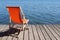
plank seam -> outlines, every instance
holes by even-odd
[[[51,27],[50,28],[60,37],[59,34],[57,34],[55,30]],[[53,24],[52,26],[54,27]]]
[[[42,25],[45,31],[51,40],[52,40],[48,33],[47,32],[43,25]]]
[[[48,30],[49,30],[56,40],[57,40],[57,39],[48,27],[46,26]]]
[[[41,40],[40,36],[39,35],[37,30],[37,26],[35,24],[35,28],[39,38],[39,40]]]
[[[41,28],[40,27],[39,25],[39,27],[41,31],[41,33],[42,33],[45,40],[46,40],[46,39],[43,33]]]
[[[33,26],[31,26],[33,35],[34,39],[35,40],[35,38],[33,30]]]

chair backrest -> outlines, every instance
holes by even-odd
[[[10,17],[13,23],[18,23],[19,24],[23,23],[22,19],[20,13],[21,15],[21,11],[20,8],[15,6],[16,7],[12,6],[7,6],[7,9],[10,15]]]

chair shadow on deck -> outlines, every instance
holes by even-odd
[[[10,35],[11,37],[11,34],[14,34],[19,31],[18,29],[12,28],[10,29],[9,29],[3,32],[0,32],[0,37],[9,36]],[[22,31],[20,31],[20,32],[21,32]],[[16,33],[16,35],[17,35],[17,34]]]

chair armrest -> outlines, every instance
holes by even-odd
[[[25,19],[25,14],[24,14],[22,9],[20,5],[21,12],[22,14],[22,18]]]
[[[22,19],[27,19],[24,17],[26,16],[22,14]]]

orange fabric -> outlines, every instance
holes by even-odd
[[[7,7],[8,10],[12,21],[15,23],[20,23],[18,24],[23,23],[20,13],[20,8],[18,7]]]

